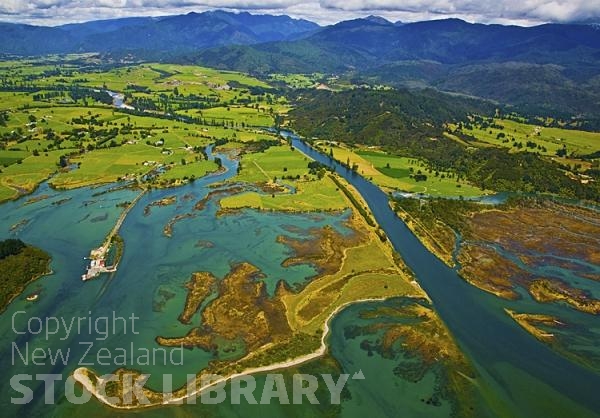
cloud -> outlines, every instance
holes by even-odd
[[[499,19],[505,19],[548,21],[562,22],[591,20],[600,18],[600,2],[596,0],[485,0],[478,1],[474,0],[405,0],[401,2],[384,0],[320,0],[320,6],[325,9],[362,12],[379,11],[386,12],[425,13],[454,16],[472,16],[484,21]]]
[[[247,10],[257,13],[286,14],[327,24],[375,13],[391,20],[413,21],[447,17],[456,17],[471,21],[487,23],[510,23],[528,25],[545,22],[600,21],[600,0],[404,0],[400,1],[382,0],[314,0],[307,2],[300,2],[284,0],[73,0],[0,0],[0,20],[47,25],[55,25],[70,22],[133,16],[158,16],[216,9],[239,11]]]

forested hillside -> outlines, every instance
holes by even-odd
[[[600,200],[600,185],[598,181],[585,184],[570,176],[568,170],[550,159],[533,152],[522,152],[512,153],[505,149],[487,146],[479,147],[466,146],[444,135],[446,123],[464,119],[471,113],[484,112],[490,113],[494,106],[488,103],[460,98],[433,92],[418,93],[403,91],[371,91],[356,90],[339,93],[324,92],[306,93],[297,98],[297,108],[290,113],[294,128],[309,139],[316,138],[340,141],[350,144],[377,145],[391,153],[427,160],[434,171],[454,171],[459,178],[466,179],[483,189],[502,191],[514,191],[548,193],[574,198]]]

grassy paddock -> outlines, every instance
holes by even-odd
[[[235,209],[247,207],[266,210],[299,211],[340,210],[347,208],[349,206],[343,198],[334,183],[329,178],[325,177],[319,180],[292,182],[293,186],[297,189],[295,194],[285,194],[267,195],[254,192],[248,192],[223,198],[220,203],[222,208],[229,209]]]
[[[482,142],[511,149],[515,152],[528,149],[526,145],[528,141],[537,145],[535,149],[529,148],[529,151],[541,152],[539,154],[554,156],[558,150],[566,146],[569,154],[572,152],[578,155],[590,154],[600,150],[600,133],[556,128],[541,127],[504,119],[494,119],[494,124],[504,128],[490,127],[484,128],[474,124],[471,129],[463,129],[464,133],[473,136]],[[515,147],[514,143],[522,143],[522,148]],[[505,137],[498,138],[502,133]],[[544,149],[537,148],[538,145]]]
[[[290,147],[286,145],[272,147],[261,153],[245,154],[241,159],[242,168],[240,173],[237,178],[241,181],[252,182],[266,182],[271,181],[275,178],[281,178],[284,176],[302,176],[307,175],[309,171],[308,167],[309,159],[297,150],[292,151]]]
[[[424,193],[432,196],[453,197],[470,197],[481,196],[484,192],[464,181],[459,181],[455,178],[449,178],[450,173],[439,172],[436,178],[435,172],[429,173],[426,164],[419,160],[396,156],[377,151],[362,149],[353,150],[343,146],[322,146],[323,151],[329,153],[332,149],[334,158],[344,163],[349,161],[351,166],[357,164],[359,173],[368,178],[381,187],[415,193]],[[427,176],[427,181],[417,181],[409,176],[420,171]]]
[[[72,155],[71,161],[80,164],[79,170],[59,174],[51,180],[55,187],[73,188],[111,182],[123,177],[143,174],[156,165],[143,165],[146,160],[174,167],[157,178],[156,183],[180,184],[186,177],[198,177],[215,169],[213,163],[205,162],[195,163],[200,155],[197,148],[192,152],[193,147],[203,147],[221,138],[243,142],[263,139],[271,137],[254,126],[272,126],[275,113],[286,113],[289,107],[285,98],[276,96],[266,83],[244,74],[201,67],[150,63],[116,68],[106,71],[94,67],[98,62],[92,55],[61,57],[61,65],[49,64],[45,58],[0,62],[0,74],[15,85],[27,85],[39,90],[32,92],[0,92],[0,112],[9,116],[0,128],[0,201],[17,196],[19,192],[30,191],[56,171],[61,155]],[[80,89],[105,89],[127,94],[129,104],[138,99],[157,106],[140,116],[123,113],[107,104],[97,103],[90,97],[73,100],[69,90],[76,86]],[[172,119],[176,115],[198,118],[198,123],[192,124]],[[86,60],[90,65],[81,68],[75,60]],[[182,158],[193,165],[181,164]],[[160,118],[166,112],[171,119]],[[60,73],[48,76],[45,71]]]

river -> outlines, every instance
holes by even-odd
[[[512,416],[565,416],[573,411],[574,403],[585,406],[591,416],[598,416],[595,412],[600,413],[600,397],[597,392],[600,385],[600,376],[567,360],[533,338],[504,313],[503,308],[515,306],[510,302],[501,300],[468,284],[454,271],[430,253],[390,208],[388,195],[358,174],[317,151],[290,133],[285,133],[292,141],[293,146],[317,161],[331,167],[357,189],[369,206],[377,222],[386,233],[394,247],[414,272],[418,281],[431,298],[437,311],[459,343],[477,368],[483,381],[501,404],[500,409],[507,412]]]

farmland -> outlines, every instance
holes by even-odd
[[[438,172],[431,170],[424,161],[388,154],[380,151],[367,149],[363,147],[350,148],[342,144],[321,144],[317,146],[324,152],[332,153],[335,159],[350,166],[356,165],[357,172],[372,180],[376,184],[383,188],[413,193],[421,193],[436,197],[440,196],[455,197],[461,196],[466,197],[481,196],[485,192],[449,172]]]
[[[348,206],[333,181],[324,175],[324,171],[310,170],[308,166],[310,160],[300,152],[285,145],[271,146],[263,152],[253,153],[247,153],[242,156],[240,170],[235,180],[266,185],[266,189],[274,193],[251,191],[227,197],[221,200],[221,206],[225,209],[235,209],[243,207],[272,210],[297,211],[332,210],[341,210]]]
[[[99,66],[94,55],[75,55],[61,58],[60,63],[52,57],[37,60],[5,61],[0,63],[0,166],[0,202],[33,191],[37,185],[51,177],[50,184],[57,188],[73,188],[112,182],[122,179],[137,180],[147,173],[160,173],[147,180],[160,187],[181,184],[215,170],[217,165],[205,159],[203,148],[217,140],[253,141],[272,137],[261,129],[273,125],[278,114],[286,113],[288,108],[285,98],[279,96],[264,82],[242,74],[193,66],[149,64],[109,67]]]
[[[308,158],[299,152],[288,147],[282,145],[280,146],[271,147],[264,152],[244,155],[241,162],[242,168],[238,177],[239,180],[249,182],[265,182],[273,180],[274,178],[303,176],[308,174]]]
[[[296,189],[294,193],[264,194],[260,194],[256,192],[249,192],[227,197],[221,200],[221,207],[227,209],[236,209],[244,207],[268,210],[291,211],[289,212],[302,211],[333,210],[343,210],[349,206],[343,199],[335,184],[328,178],[324,178],[320,180],[304,181],[298,181],[294,183]]]
[[[538,152],[542,155],[557,156],[565,149],[563,156],[569,156],[578,157],[591,154],[600,150],[600,133],[533,125],[510,119],[501,119],[493,118],[485,119],[473,117],[470,123],[453,126],[453,130],[473,137],[486,144],[508,148],[515,152],[526,150],[533,152]]]

